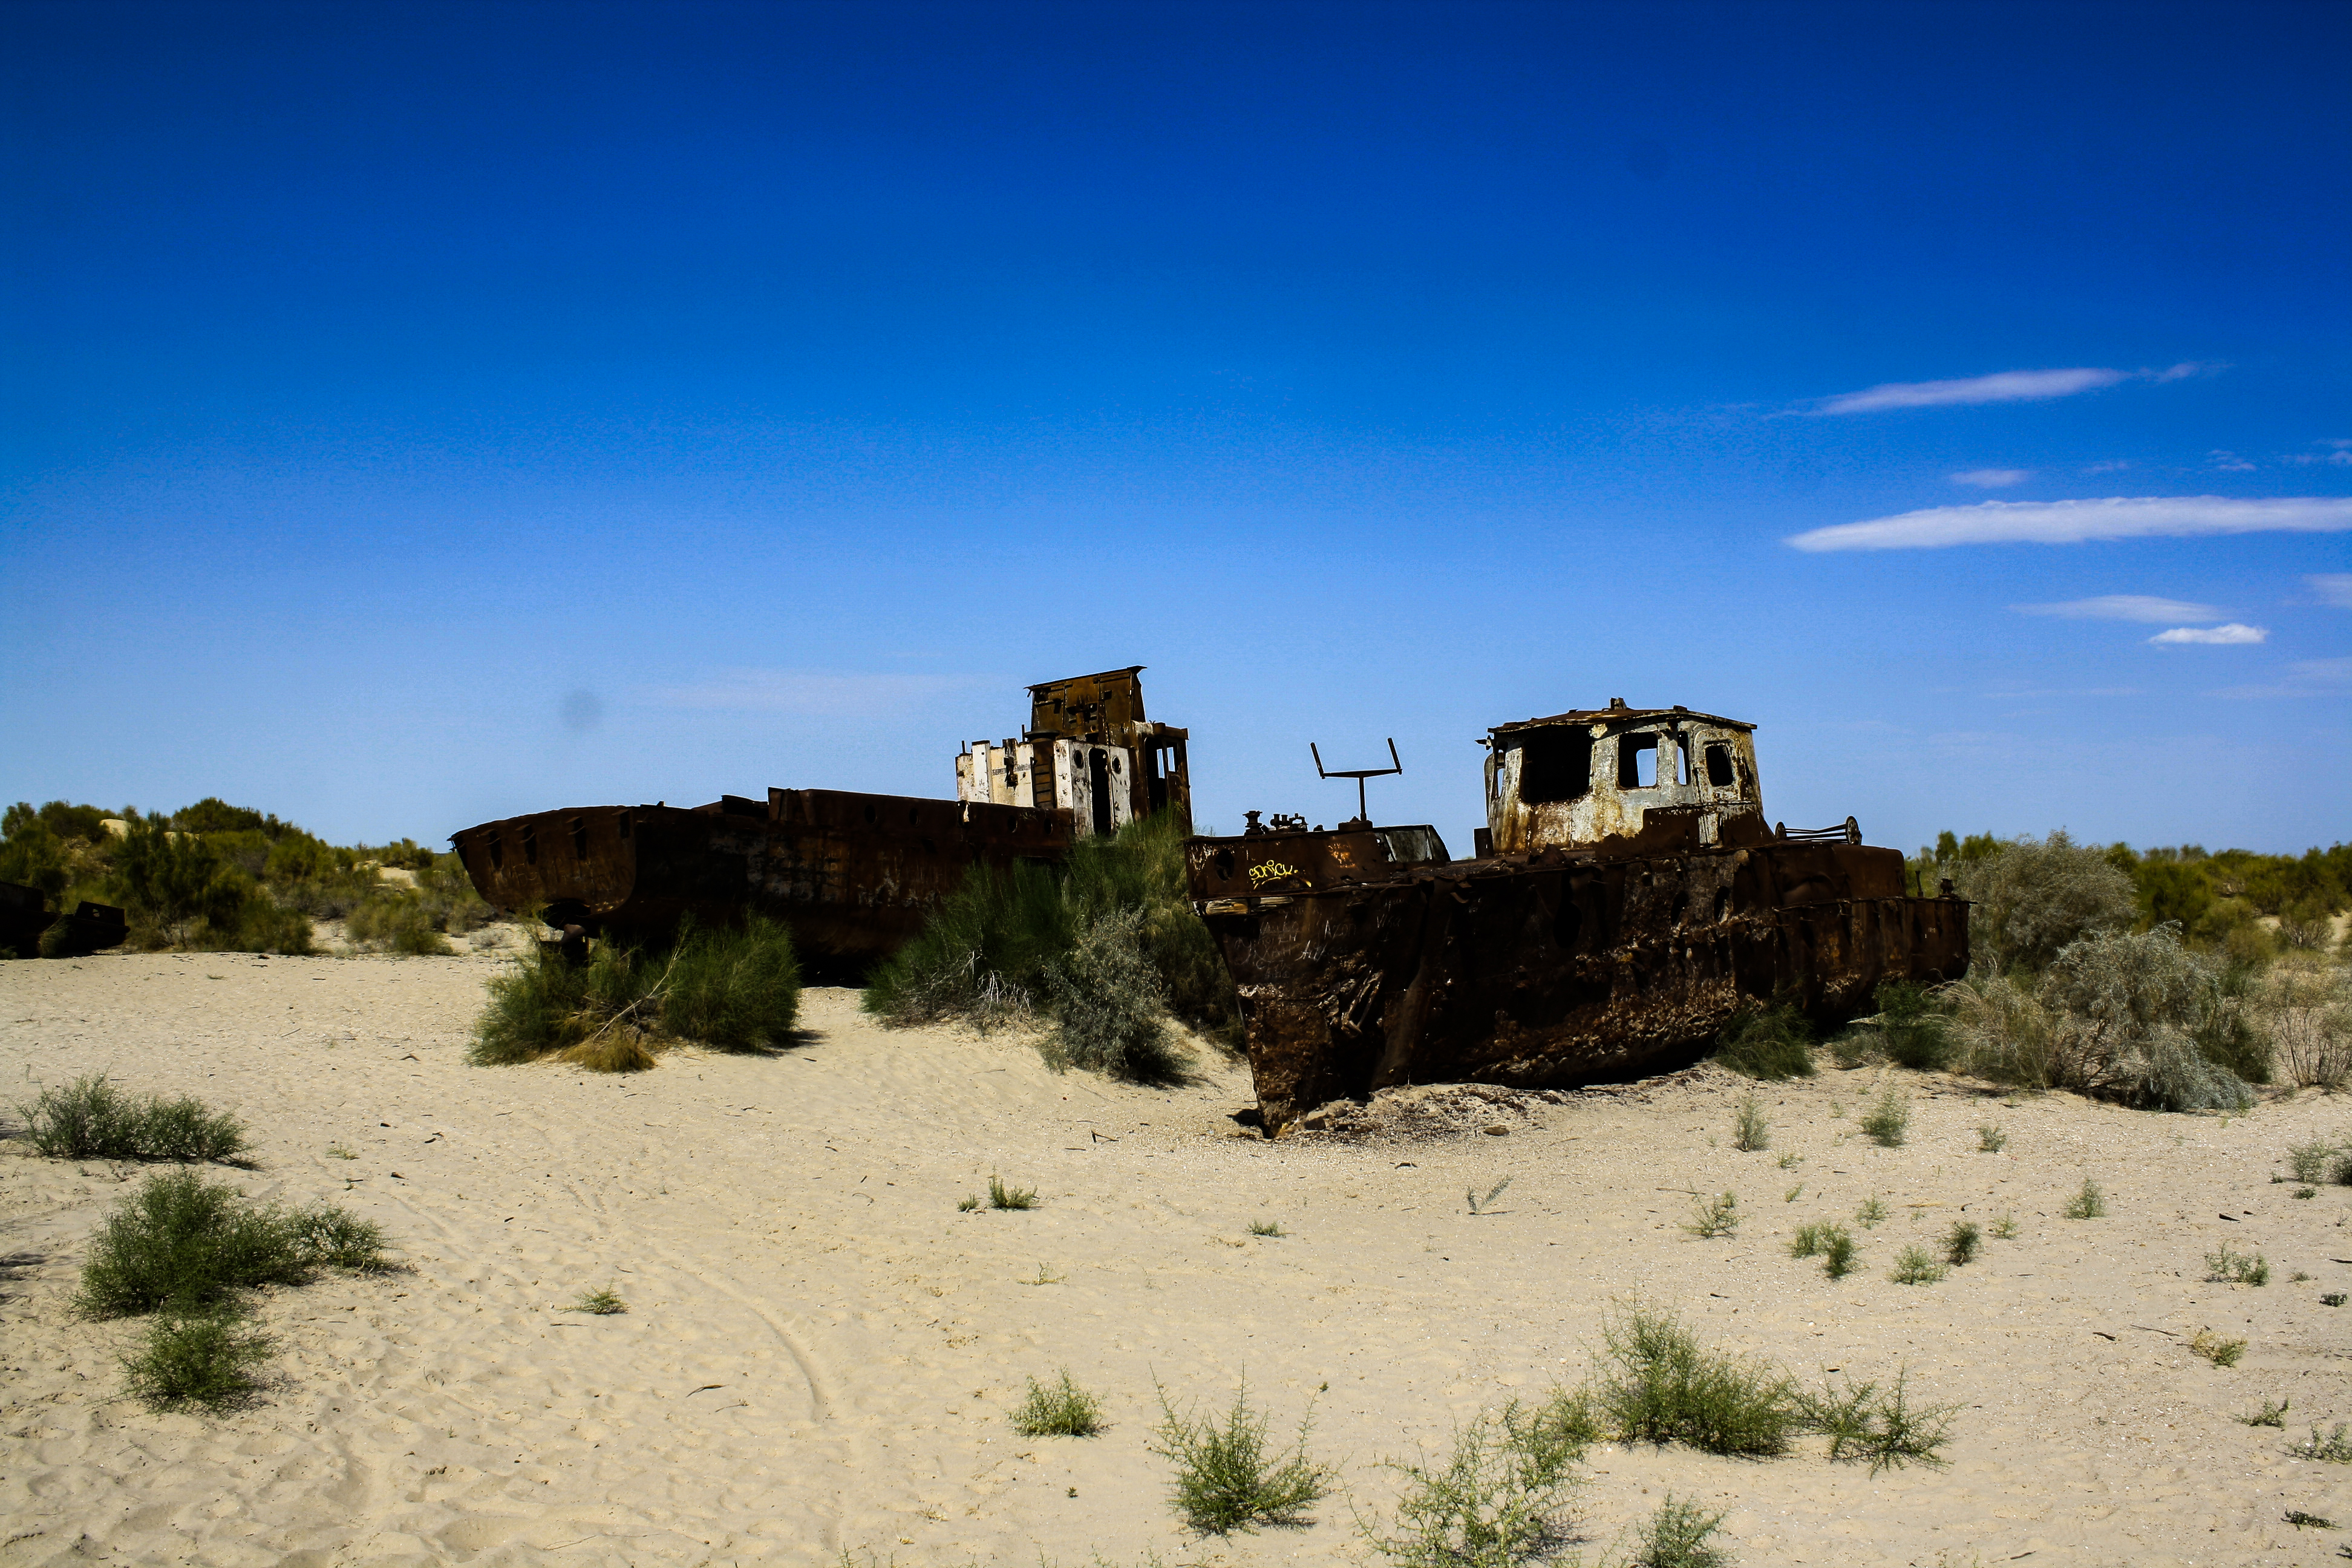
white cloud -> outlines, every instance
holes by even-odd
[[[2139,374],[2159,384],[2182,379],[2198,374],[2208,367],[2193,362],[2182,362],[2161,371],[2152,372],[2144,371]]]
[[[2100,368],[2076,368],[2042,371],[2014,371],[1970,378],[1907,384],[1885,384],[1857,392],[1833,395],[1822,401],[1817,412],[1834,415],[1872,412],[1898,408],[1956,405],[2050,399],[2111,385],[2129,378],[2126,372]]]
[[[2177,627],[2158,634],[2147,639],[2151,644],[2161,646],[2203,645],[2219,646],[2236,646],[2260,644],[2267,640],[2268,630],[2236,623],[2230,623],[2211,627]]]
[[[2352,467],[2352,439],[2332,439],[2313,443],[2330,449],[2323,453],[2305,453],[2287,456],[2281,460],[2296,465],[2325,464],[2342,467]]]
[[[2208,605],[2146,595],[2113,595],[2066,602],[2015,605],[2011,607],[2018,613],[2064,617],[2117,620],[2154,624],[2171,622],[2211,622],[2222,619],[2221,612]]]
[[[2034,470],[1986,468],[1954,473],[1949,476],[1951,482],[1980,488],[2003,488],[2024,482],[2033,477]]]
[[[2309,574],[2305,579],[2325,604],[2339,608],[2352,608],[2352,574]]]
[[[2184,537],[2268,531],[2331,532],[2352,531],[2352,498],[2280,498],[2246,500],[2202,496],[2132,498],[2026,502],[1984,501],[1973,504],[1935,507],[1874,520],[1810,530],[1784,542],[1806,552],[1934,548],[1988,543],[2066,543],[2144,537]]]
[[[2089,465],[2083,469],[2084,474],[2090,475],[2125,470],[2131,467],[2129,460],[2105,460]]]
[[[2256,470],[2257,465],[2227,449],[2215,449],[2208,455],[2212,466],[2222,471],[2240,472]]]
[[[932,700],[986,683],[981,677],[877,674],[736,668],[716,672],[709,679],[692,685],[647,689],[644,695],[657,706],[814,715],[887,715],[907,711]]]

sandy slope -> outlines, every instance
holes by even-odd
[[[1590,1552],[1675,1489],[1726,1509],[1738,1560],[1750,1563],[2319,1563],[2352,1533],[2289,1528],[2290,1508],[2352,1523],[2352,1468],[2285,1457],[2308,1419],[2352,1419],[2352,1312],[2317,1299],[2352,1287],[2352,1187],[2298,1201],[2270,1178],[2289,1142],[2352,1134],[2352,1105],[2309,1096],[2233,1120],[2144,1115],[2057,1096],[2004,1106],[1948,1080],[1917,1079],[1910,1143],[1879,1150],[1852,1131],[1874,1072],[1767,1089],[1773,1152],[1730,1150],[1730,1108],[1745,1085],[1711,1071],[1509,1116],[1511,1133],[1406,1145],[1238,1134],[1245,1081],[1230,1067],[1165,1094],[1050,1075],[1017,1040],[872,1028],[845,991],[811,992],[804,1043],[770,1058],[679,1052],[645,1076],[596,1079],[560,1066],[469,1069],[461,1048],[492,961],[119,956],[0,965],[0,1097],[103,1068],[132,1089],[194,1092],[243,1114],[259,1134],[259,1168],[229,1175],[256,1196],[338,1200],[385,1224],[405,1271],[273,1294],[260,1316],[281,1342],[266,1403],[224,1420],[151,1414],[123,1396],[116,1358],[136,1330],[73,1321],[67,1305],[92,1226],[136,1172],[37,1160],[19,1140],[1,1144],[0,1562],[797,1562],[998,1563],[1354,1561],[1364,1554],[1349,1506],[1377,1511],[1394,1491],[1381,1459],[1437,1446],[1481,1406],[1581,1375],[1598,1312],[1631,1294],[1681,1305],[1716,1339],[1802,1370],[1882,1377],[1907,1363],[1918,1394],[1962,1405],[1947,1468],[1878,1475],[1803,1452],[1754,1464],[1654,1449],[1598,1451],[1586,1502]],[[1314,1447],[1347,1481],[1310,1529],[1192,1542],[1164,1508],[1165,1465],[1148,1452],[1155,1378],[1180,1400],[1222,1400],[1241,1374],[1284,1427],[1315,1402]],[[1095,1440],[1021,1440],[1004,1419],[1025,1378],[1064,1367],[1105,1395],[1113,1426]],[[1906,1289],[1885,1277],[1902,1243],[2006,1211],[2023,1231],[1943,1284]],[[1843,1217],[1875,1193],[1895,1216],[1864,1238],[1864,1271],[1837,1285],[1783,1249],[1800,1220]],[[1693,1191],[1729,1187],[1748,1218],[1736,1238],[1700,1242],[1679,1229]],[[2271,1259],[2268,1289],[2201,1284],[2203,1252],[2224,1237]],[[992,1171],[1045,1194],[1034,1213],[957,1213]],[[2208,1367],[2182,1342],[2204,1325],[2252,1342],[2235,1371]],[[2087,1172],[2105,1185],[2114,1217],[2070,1223],[2058,1213]],[[632,1310],[603,1319],[564,1310],[582,1289],[611,1283]],[[2232,1421],[2264,1395],[2292,1400],[2286,1434]],[[1509,1175],[1501,1213],[1472,1217],[1463,1195]],[[2006,1124],[2004,1154],[1973,1152],[1986,1119]]]

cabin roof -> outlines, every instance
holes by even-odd
[[[1625,706],[1621,700],[1613,700],[1609,707],[1597,710],[1574,710],[1553,715],[1493,726],[1489,732],[1498,736],[1535,728],[1598,722],[1620,723],[1659,719],[1687,720],[1752,732],[1756,726],[1745,721],[1696,711],[1679,706],[1663,709],[1634,709]]]

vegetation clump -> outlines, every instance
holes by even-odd
[[[1721,1548],[1711,1543],[1727,1516],[1724,1511],[1708,1512],[1695,1501],[1678,1500],[1669,1491],[1654,1514],[1639,1529],[1628,1568],[1728,1568],[1731,1559]]]
[[[2270,1268],[2260,1253],[2250,1257],[2236,1250],[2225,1240],[2214,1250],[2205,1254],[2206,1271],[2205,1282],[2245,1284],[2259,1287],[2267,1285],[2270,1276]]]
[[[801,976],[789,932],[781,923],[752,914],[740,928],[701,928],[684,923],[666,946],[639,949],[600,941],[592,945],[586,963],[573,963],[552,944],[541,944],[489,982],[489,1003],[477,1026],[468,1058],[478,1066],[530,1061],[557,1053],[593,1070],[635,1070],[653,1065],[653,1048],[676,1041],[691,1041],[726,1051],[757,1051],[788,1044],[801,999]]]
[[[1927,1250],[1916,1245],[1903,1248],[1889,1277],[1894,1282],[1909,1285],[1938,1282],[1947,1276],[1948,1267]]]
[[[1712,1238],[1735,1234],[1740,1222],[1736,1194],[1727,1191],[1714,1198],[1699,1200],[1695,1206],[1693,1216],[1682,1226],[1688,1234],[1703,1238]]]
[[[2217,1368],[2232,1368],[2242,1357],[2247,1346],[2245,1339],[2228,1339],[2214,1334],[2209,1330],[2200,1330],[2192,1338],[2189,1347],[2192,1352],[2206,1360]]]
[[[1950,1065],[1956,1053],[1947,1015],[1929,988],[1904,981],[1886,981],[1877,986],[1874,996],[1880,1033],[1887,1058],[1898,1066],[1916,1070],[1940,1070]]]
[[[1671,1311],[1637,1306],[1622,1310],[1603,1322],[1599,1379],[1592,1394],[1594,1413],[1603,1431],[1622,1441],[1684,1444],[1710,1453],[1762,1456],[1783,1452],[1801,1414],[1790,1380],[1782,1372],[1701,1348],[1694,1332]]]
[[[1873,1109],[1859,1120],[1858,1126],[1881,1147],[1899,1147],[1906,1142],[1910,1116],[1908,1100],[1890,1084],[1883,1092]]]
[[[213,1110],[191,1097],[135,1099],[116,1089],[103,1074],[83,1077],[62,1088],[44,1088],[30,1106],[16,1107],[34,1145],[42,1155],[58,1158],[194,1162],[229,1162],[248,1147],[245,1127],[231,1114]]]
[[[1163,1083],[1181,1079],[1186,1058],[1164,1029],[1167,1016],[1229,1046],[1238,1042],[1238,998],[1208,929],[1190,905],[1180,821],[1165,812],[1125,825],[1114,837],[1081,840],[1060,867],[1018,864],[1008,874],[978,868],[937,909],[925,931],[872,974],[862,1002],[866,1010],[897,1026],[961,1017],[983,1030],[1040,1018],[1050,1026],[1041,1048],[1056,1068],[1083,1068],[1140,1082]]]
[[[2105,1217],[2107,1213],[2103,1191],[2094,1180],[2086,1177],[2077,1194],[2063,1210],[2065,1218],[2081,1220]]]
[[[1751,1093],[1742,1097],[1736,1107],[1734,1121],[1734,1147],[1741,1152],[1762,1152],[1769,1148],[1769,1126],[1759,1098]]]
[[[1809,1022],[1791,1004],[1779,1003],[1768,1007],[1750,1005],[1743,1009],[1719,1035],[1713,1060],[1728,1069],[1759,1080],[1772,1081],[1813,1075],[1816,1070],[1811,1053],[1812,1031]]]
[[[1956,1221],[1948,1231],[1943,1241],[1944,1261],[1952,1268],[1964,1267],[1976,1260],[1981,1241],[1981,1228],[1972,1222]]]
[[[1308,1522],[1305,1510],[1330,1491],[1333,1472],[1307,1456],[1312,1415],[1302,1419],[1296,1442],[1286,1451],[1269,1444],[1269,1417],[1250,1408],[1244,1383],[1223,1417],[1177,1411],[1163,1387],[1158,1391],[1163,1419],[1155,1431],[1150,1450],[1174,1466],[1171,1501],[1188,1527],[1201,1533],[1224,1535],[1263,1525],[1295,1525]]]
[[[1014,1431],[1024,1436],[1087,1436],[1098,1434],[1104,1426],[1097,1397],[1076,1384],[1066,1368],[1062,1370],[1054,1384],[1041,1384],[1034,1376],[1027,1379],[1027,1394],[1023,1405],[1012,1415]]]
[[[253,1370],[268,1360],[273,1346],[264,1334],[241,1331],[233,1314],[213,1313],[161,1317],[149,1328],[136,1353],[122,1359],[130,1391],[152,1408],[166,1411],[194,1405],[216,1414],[249,1404],[260,1389]]]
[[[1004,1211],[1022,1211],[1037,1207],[1038,1196],[1034,1189],[1009,1186],[997,1175],[992,1173],[988,1185],[988,1205],[991,1209]]]
[[[1531,1408],[1514,1399],[1497,1411],[1486,1411],[1456,1431],[1451,1453],[1444,1462],[1391,1462],[1405,1481],[1392,1532],[1366,1529],[1374,1548],[1399,1568],[1507,1568],[1553,1556],[1570,1538],[1577,1479],[1571,1471],[1593,1438],[1589,1424],[1574,1404],[1559,1402]]]
[[[606,1287],[584,1292],[571,1305],[570,1310],[591,1315],[614,1315],[625,1313],[628,1310],[625,1301],[610,1288]]]

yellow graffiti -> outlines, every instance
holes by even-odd
[[[1268,861],[1251,866],[1247,868],[1254,886],[1260,885],[1266,880],[1302,876],[1297,868],[1281,861]]]

